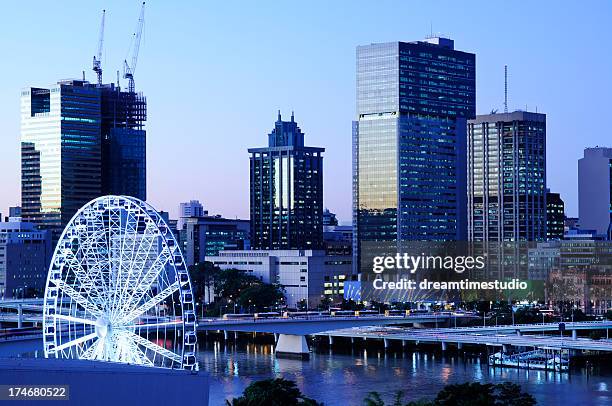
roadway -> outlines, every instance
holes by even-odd
[[[234,319],[202,319],[198,321],[198,331],[227,331],[250,332],[301,335],[299,336],[310,335],[324,331],[355,327],[412,324],[429,324],[446,323],[452,318],[471,319],[476,316],[464,315],[436,314],[414,314],[416,315],[402,316],[367,315],[357,316],[309,316],[262,318]]]

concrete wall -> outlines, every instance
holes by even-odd
[[[129,405],[167,406],[172,405],[208,405],[209,387],[208,377],[200,372],[194,374],[190,371],[143,367],[139,366],[79,360],[38,359],[0,359],[0,384],[5,385],[39,385],[43,386],[54,385],[68,385],[69,401],[62,400],[42,402],[46,405],[86,405],[90,406]]]

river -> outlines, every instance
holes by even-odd
[[[404,391],[406,401],[432,397],[447,384],[470,382],[491,382],[496,383],[508,381],[520,384],[524,390],[535,396],[539,405],[612,405],[612,365],[602,362],[593,368],[573,367],[570,372],[564,373],[489,367],[478,355],[450,350],[443,354],[430,348],[408,349],[395,348],[385,352],[383,348],[369,344],[367,349],[362,345],[336,344],[333,350],[321,345],[315,346],[309,361],[276,359],[273,352],[273,344],[267,339],[254,341],[243,339],[237,342],[218,340],[200,340],[200,369],[211,375],[210,406],[223,406],[226,399],[240,395],[246,386],[257,380],[276,377],[281,377],[295,381],[304,394],[330,406],[362,405],[364,397],[371,391],[377,391],[389,402],[398,389]],[[0,356],[14,356],[18,354],[33,356],[36,349],[40,355],[41,342],[37,340],[0,345]]]

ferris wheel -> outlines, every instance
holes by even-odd
[[[157,367],[196,369],[196,316],[189,276],[178,244],[165,222],[151,206],[135,198],[123,196],[103,196],[88,203],[77,212],[65,228],[57,244],[50,266],[46,285],[43,317],[44,351],[45,357],[85,359],[135,364]]]

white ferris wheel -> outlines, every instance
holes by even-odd
[[[196,316],[189,276],[178,244],[165,222],[151,206],[135,198],[123,196],[103,196],[88,203],[77,212],[65,228],[56,247],[50,266],[45,292],[43,323],[45,357],[87,359],[172,368],[197,369],[196,352]]]

